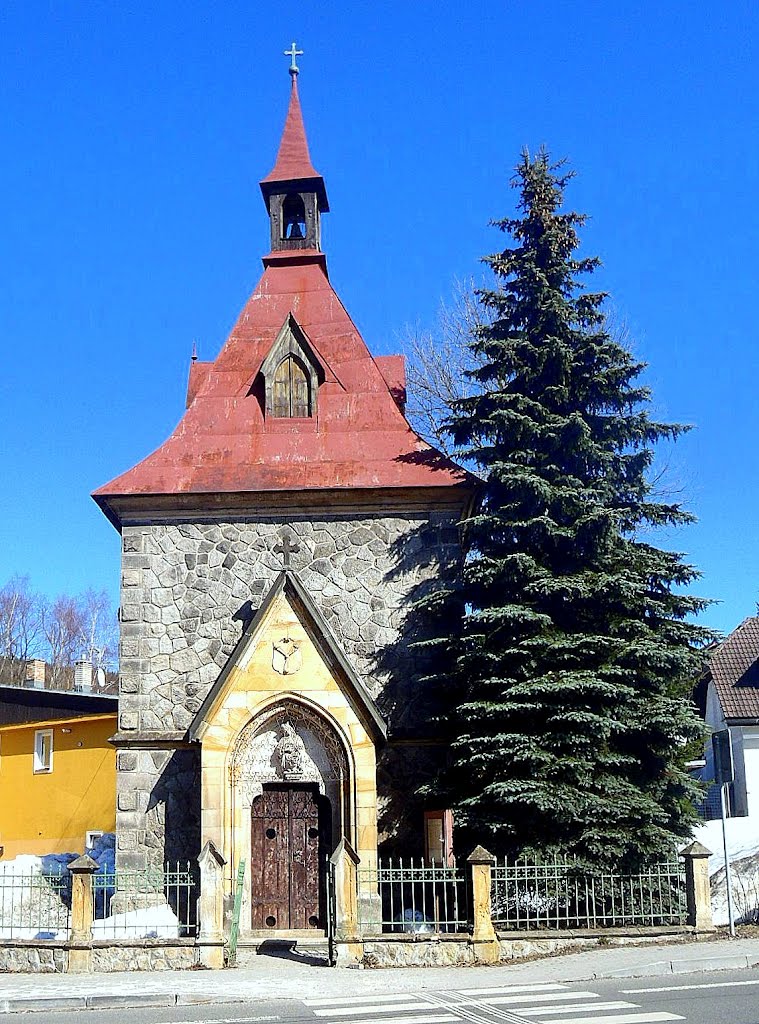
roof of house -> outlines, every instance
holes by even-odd
[[[68,719],[109,713],[116,714],[118,703],[117,694],[85,693],[80,691],[62,690],[55,690],[47,688],[0,684],[0,726],[6,725]]]
[[[710,653],[708,658],[709,674],[715,686],[724,715],[727,720],[742,719],[759,719],[759,617],[755,616],[746,619]]]
[[[275,251],[264,258],[264,272],[215,361],[193,364],[188,391],[188,408],[172,434],[158,449],[92,495],[112,520],[119,523],[120,509],[137,496],[216,495],[222,494],[431,488],[462,489],[462,503],[475,484],[475,478],[423,441],[408,423],[401,409],[405,395],[405,376],[400,358],[374,358],[329,281],[323,252],[311,249]],[[261,368],[286,324],[294,321],[318,368],[318,400],[313,417],[288,419],[267,416]],[[276,167],[264,182],[286,174],[313,176],[295,84]]]

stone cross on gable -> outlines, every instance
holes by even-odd
[[[290,559],[292,554],[297,554],[300,550],[300,546],[295,538],[288,534],[284,534],[280,540],[279,544],[273,549],[275,554],[281,554],[283,557],[283,568],[288,570],[291,566]]]
[[[295,42],[292,42],[291,47],[289,50],[284,51],[284,56],[291,56],[291,64],[289,70],[290,73],[293,77],[299,73],[299,69],[296,63],[296,57],[304,54],[303,51],[296,48]]]

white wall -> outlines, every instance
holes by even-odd
[[[727,818],[725,834],[730,862],[756,854],[759,849],[759,726],[732,726],[731,731],[735,776],[735,810],[740,816]],[[694,837],[711,851],[709,870],[711,876],[724,867],[724,852],[722,822],[718,819],[700,824],[694,831]],[[710,733],[726,728],[726,723],[714,685],[710,682],[706,702],[706,723]],[[728,920],[723,881],[713,892],[714,923],[723,924]],[[714,764],[710,735],[705,746],[706,765],[702,775],[704,781],[714,780]]]
[[[740,728],[742,753],[742,765],[746,796],[748,816],[754,820],[759,838],[759,726],[745,726]]]

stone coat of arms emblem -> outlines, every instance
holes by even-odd
[[[272,667],[279,675],[294,675],[302,666],[302,656],[298,643],[287,637],[273,644],[272,661]]]

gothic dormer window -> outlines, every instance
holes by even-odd
[[[307,372],[303,364],[296,356],[288,355],[280,363],[274,375],[273,392],[272,415],[278,417],[305,418],[311,415],[310,387]]]
[[[293,316],[289,314],[268,354],[262,363],[260,373],[264,383],[266,417],[301,419],[315,417],[319,384],[323,379],[323,370],[304,332]]]

